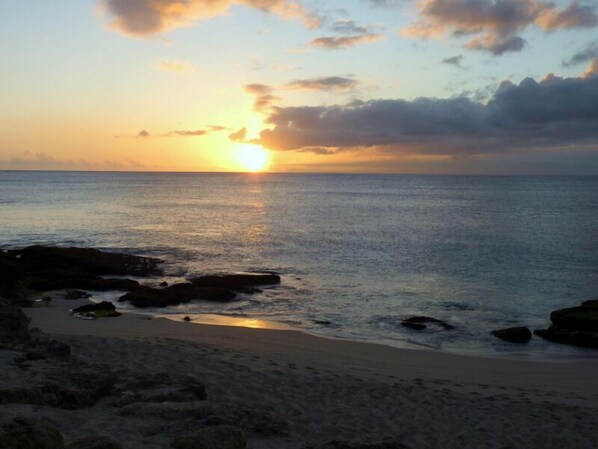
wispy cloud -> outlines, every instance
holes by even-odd
[[[165,60],[158,63],[153,66],[156,70],[178,74],[182,74],[191,73],[195,71],[195,67],[192,63],[188,61],[178,60]]]
[[[462,55],[458,55],[458,56],[449,57],[442,60],[441,62],[444,64],[451,65],[461,68],[461,61],[463,60],[463,56]]]
[[[595,41],[590,42],[583,47],[574,54],[568,59],[563,61],[563,65],[567,67],[585,63],[594,59],[598,57],[598,40],[593,40]]]
[[[132,37],[144,37],[165,32],[177,28],[187,26],[198,20],[210,18],[227,12],[232,5],[239,4],[279,16],[285,19],[302,21],[306,27],[313,28],[320,26],[320,19],[316,15],[297,3],[285,0],[102,0],[100,4],[103,10],[109,18],[109,25],[113,30]]]
[[[361,35],[339,36],[326,36],[315,38],[309,42],[309,46],[317,48],[321,48],[329,50],[339,50],[357,46],[363,44],[375,42],[383,39],[385,37],[381,34],[359,34]]]

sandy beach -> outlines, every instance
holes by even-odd
[[[31,318],[31,327],[70,345],[73,357],[108,368],[123,384],[129,379],[162,378],[145,397],[122,387],[119,394],[106,395],[90,408],[68,410],[32,405],[0,405],[0,415],[26,415],[47,418],[69,439],[102,432],[118,441],[125,448],[167,448],[172,439],[205,424],[206,413],[233,422],[247,432],[249,448],[291,448],[318,447],[331,440],[368,443],[390,442],[395,446],[345,446],[357,447],[464,448],[598,448],[598,362],[594,360],[569,362],[540,362],[469,357],[421,350],[398,349],[374,344],[328,339],[290,330],[277,330],[195,324],[133,314],[90,321],[73,318],[67,310],[87,302],[56,299],[51,306],[24,309]],[[194,379],[205,385],[207,400],[179,396],[178,391]],[[4,365],[11,358],[10,351],[3,351]],[[27,362],[30,370],[41,362]],[[157,396],[156,388],[165,390]]]

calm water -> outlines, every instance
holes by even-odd
[[[548,324],[549,311],[598,296],[598,177],[497,177],[281,174],[173,174],[0,172],[0,246],[6,248],[42,243],[91,246],[165,258],[168,281],[202,273],[268,269],[283,273],[283,285],[227,305],[199,302],[172,309],[168,313],[217,313],[231,316],[268,319],[324,335],[376,341],[399,346],[411,344],[458,352],[506,353],[532,357],[580,357],[596,353],[543,342],[537,337],[525,349],[513,348],[488,335],[492,329],[519,324],[537,328]],[[426,331],[419,333],[397,326],[399,318],[415,314],[424,314],[449,321],[458,327],[453,332]],[[331,320],[332,326],[316,325],[313,320]]]

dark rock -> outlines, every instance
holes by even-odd
[[[493,331],[490,333],[498,338],[508,342],[517,343],[526,343],[532,338],[532,334],[529,328],[525,327],[512,327]]]
[[[169,285],[168,282],[164,281],[162,282],[160,282],[159,286],[162,287],[167,287]]]
[[[121,279],[103,278],[97,275],[78,272],[54,269],[49,269],[43,272],[32,272],[25,275],[23,281],[26,286],[32,290],[41,291],[68,289],[79,289],[101,291],[119,290],[130,291],[139,287],[139,282],[128,279]]]
[[[319,449],[410,449],[410,447],[401,443],[391,442],[370,443],[348,442],[344,441],[334,440],[316,447]]]
[[[427,326],[424,324],[422,324],[411,322],[404,321],[400,324],[403,326],[414,330],[418,330],[418,331],[426,329]]]
[[[129,373],[121,375],[116,384],[114,390],[118,396],[111,404],[120,407],[138,402],[144,403],[151,402],[166,402],[170,403],[196,401],[205,401],[207,397],[205,385],[195,377],[188,375],[179,375],[168,373],[154,373],[132,374]]]
[[[437,325],[441,327],[445,330],[451,330],[455,327],[451,325],[444,321],[430,317],[424,316],[415,316],[404,320],[401,323],[401,325],[415,329],[420,330],[425,329],[425,325],[423,329],[419,326],[413,326],[416,325],[420,325],[424,323],[429,323]]]
[[[551,313],[550,318],[554,325],[560,328],[577,331],[598,332],[598,300],[584,301],[581,306],[556,310]]]
[[[186,316],[182,319],[186,322],[190,322],[191,320],[192,319],[188,316]]]
[[[178,438],[171,442],[171,447],[175,449],[246,449],[247,445],[247,438],[245,434],[241,429],[231,426],[222,425],[203,428],[190,435]]]
[[[23,269],[20,263],[16,257],[8,252],[0,251],[0,295],[4,295],[8,298],[13,299],[18,296],[15,291],[20,280],[23,274]]]
[[[553,324],[550,328],[546,329],[536,330],[534,333],[542,338],[554,342],[592,348],[598,348],[598,300],[589,300],[583,302],[580,306],[553,311],[550,317]]]
[[[0,302],[0,342],[20,340],[27,340],[29,337],[29,331],[28,329],[30,321],[19,307],[11,304],[7,301]]]
[[[99,435],[94,435],[92,436],[87,436],[76,440],[67,445],[65,449],[122,449],[120,443],[108,437]]]
[[[64,443],[62,435],[54,428],[42,421],[38,421],[25,418],[15,418],[12,423],[5,425],[0,433],[0,448],[5,449],[63,449]]]
[[[103,301],[99,303],[88,304],[72,309],[72,312],[77,313],[91,312],[102,311],[113,311],[117,309],[114,304],[107,301]]]
[[[87,292],[80,290],[69,290],[63,295],[64,299],[71,300],[86,299],[91,297],[92,295]]]
[[[137,256],[125,254],[105,252],[90,248],[69,248],[32,246],[21,250],[8,251],[9,253],[20,257],[20,262],[31,270],[44,270],[61,268],[67,270],[99,275],[140,276],[146,276],[160,274],[159,264],[163,262],[158,259]]]
[[[140,308],[147,307],[165,307],[189,302],[195,299],[201,299],[210,301],[227,302],[233,300],[236,296],[234,292],[221,288],[216,288],[198,287],[191,283],[178,283],[165,288],[159,289],[143,286],[120,297],[118,301],[128,301],[133,305]]]
[[[280,284],[281,280],[280,275],[269,273],[257,273],[253,274],[234,274],[214,275],[202,276],[198,278],[191,279],[191,282],[198,287],[222,288],[237,291],[244,290],[248,288],[263,285],[267,285]]]
[[[577,346],[591,348],[598,348],[598,333],[594,332],[577,331],[560,328],[556,326],[552,326],[547,329],[534,330],[534,334],[544,339],[558,343],[575,345]]]
[[[55,340],[46,340],[48,341],[43,341],[43,345],[47,352],[51,355],[55,357],[62,358],[66,358],[70,357],[71,353],[71,349],[70,345],[66,344],[66,343]]]
[[[313,321],[315,324],[328,326],[332,324],[332,322],[327,320],[313,320]]]

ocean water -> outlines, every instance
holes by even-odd
[[[507,177],[293,174],[213,174],[38,172],[0,172],[0,248],[13,248],[36,244],[95,247],[164,258],[165,276],[148,282],[177,281],[203,273],[272,270],[282,273],[282,285],[226,305],[199,301],[170,309],[144,311],[159,314],[214,314],[246,319],[267,320],[326,336],[379,342],[395,346],[429,348],[455,352],[531,358],[571,358],[596,356],[596,352],[545,342],[537,337],[524,347],[505,344],[488,334],[496,328],[518,325],[540,328],[549,325],[549,311],[598,297],[598,177]],[[413,315],[426,315],[448,321],[457,327],[452,331],[427,330],[419,332],[400,327],[400,319]],[[96,298],[115,300],[119,294],[109,293]],[[316,320],[329,320],[331,325],[315,324]]]

